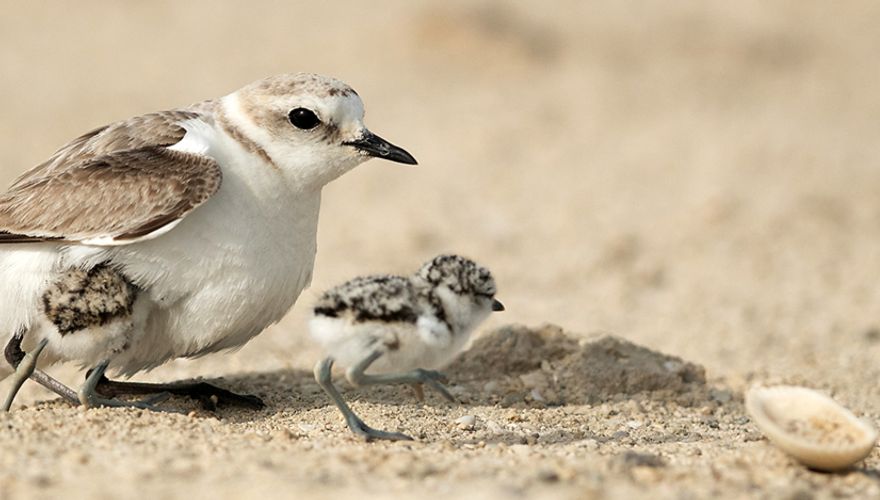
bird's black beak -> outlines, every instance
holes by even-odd
[[[492,307],[492,311],[496,312],[505,311],[505,307],[501,302],[496,299],[493,299]]]
[[[366,130],[364,136],[356,140],[344,142],[343,144],[352,146],[370,156],[410,165],[416,165],[417,161],[412,155],[403,149]]]

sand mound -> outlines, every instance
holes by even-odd
[[[567,334],[558,326],[546,325],[535,329],[516,325],[503,327],[482,336],[447,370],[455,381],[467,385],[481,385],[482,392],[495,396],[496,402],[506,407],[519,404],[536,405],[593,404],[643,394],[656,399],[674,400],[688,406],[707,397],[704,368],[679,358],[654,351],[617,337],[607,335],[591,339],[580,340]]]

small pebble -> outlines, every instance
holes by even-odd
[[[462,430],[474,430],[476,422],[476,417],[473,415],[465,415],[455,420],[458,428]]]

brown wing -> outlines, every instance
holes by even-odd
[[[222,175],[216,162],[211,157],[169,150],[164,147],[179,141],[186,132],[176,123],[201,116],[197,111],[181,110],[143,116],[96,130],[72,142],[47,161],[19,178],[7,192],[0,196],[0,243],[52,240],[78,241],[104,239],[120,243],[143,236],[181,218],[208,199],[220,186]]]
[[[13,182],[12,189],[28,181],[49,175],[56,171],[71,168],[100,156],[117,152],[152,146],[170,146],[180,141],[187,132],[179,124],[187,120],[199,118],[209,120],[214,102],[206,101],[185,109],[171,110],[142,115],[101,127],[87,133],[65,145],[45,162],[26,172]]]

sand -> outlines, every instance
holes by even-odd
[[[0,96],[0,185],[8,182],[74,136],[112,120],[223,94],[261,76],[300,69],[334,75],[352,84],[364,99],[370,129],[411,151],[421,164],[414,168],[372,160],[325,189],[315,280],[289,315],[238,352],[172,363],[136,378],[149,381],[203,377],[265,398],[268,409],[162,414],[117,409],[77,410],[28,385],[13,412],[0,416],[0,498],[101,498],[414,497],[428,494],[473,497],[831,498],[880,496],[880,459],[876,451],[849,472],[822,475],[799,466],[766,441],[744,413],[741,394],[753,383],[789,383],[818,388],[872,422],[880,422],[880,294],[877,244],[880,224],[880,95],[873,62],[880,49],[876,2],[558,2],[555,8],[528,2],[397,2],[329,4],[310,2],[186,2],[39,4],[6,2],[0,20]],[[493,269],[507,311],[488,320],[470,351],[448,369],[457,405],[430,394],[419,404],[407,388],[345,389],[356,411],[371,425],[411,433],[414,443],[362,443],[351,436],[310,375],[319,353],[306,337],[305,320],[318,291],[358,274],[408,271],[443,250],[464,253]],[[66,365],[51,372],[69,383],[80,383],[82,372]],[[189,412],[197,406],[177,398],[169,406]]]

